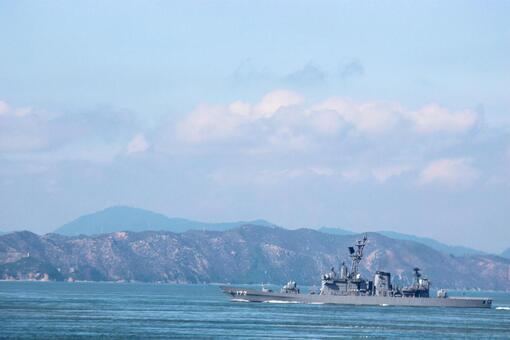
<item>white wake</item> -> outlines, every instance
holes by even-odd
[[[300,302],[296,301],[290,301],[274,300],[269,300],[265,301],[262,302],[266,303],[270,303],[285,304],[296,304]]]

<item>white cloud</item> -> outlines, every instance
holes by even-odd
[[[299,150],[304,150],[310,146],[310,142],[307,137],[301,134],[295,132],[291,129],[287,127],[281,127],[268,137],[268,139],[270,146],[278,149]]]
[[[358,169],[348,169],[344,170],[341,170],[339,174],[342,179],[347,181],[350,182],[358,182],[362,180],[363,176],[362,171],[361,171]]]
[[[11,107],[7,102],[3,101],[0,100],[0,117],[3,116],[5,117],[8,116],[22,117],[35,113],[31,107]]]
[[[478,115],[474,112],[470,110],[457,111],[453,112],[436,104],[429,104],[418,110],[414,111],[408,109],[397,103],[387,102],[365,102],[357,103],[343,98],[333,97],[312,107],[312,110],[320,112],[329,111],[334,113],[348,123],[352,125],[357,132],[366,134],[370,134],[384,132],[392,129],[396,127],[400,124],[410,123],[414,130],[423,134],[427,134],[440,132],[445,133],[463,133],[473,128],[479,119]]]
[[[313,166],[309,168],[311,172],[318,176],[322,176],[329,177],[335,175],[335,170],[329,167],[323,166]]]
[[[305,99],[294,91],[278,90],[267,94],[257,103],[253,104],[240,100],[224,105],[200,105],[177,125],[177,134],[182,141],[196,143],[217,140],[232,140],[232,138],[247,136],[257,136],[259,141],[272,143],[283,135],[288,135],[289,145],[296,145],[295,140],[305,141],[309,144],[313,144],[317,138],[334,135],[347,130],[352,131],[357,136],[371,136],[375,137],[388,133],[398,134],[399,131],[415,132],[417,137],[437,133],[449,133],[456,134],[465,132],[473,128],[478,120],[478,115],[469,110],[454,112],[433,103],[414,111],[394,102],[358,102],[338,97],[332,97],[321,102],[309,105],[303,105]]]
[[[146,151],[149,147],[149,143],[146,140],[143,134],[137,134],[129,143],[127,147],[127,154],[130,154],[142,152]]]
[[[416,130],[422,133],[432,133],[436,132],[457,133],[465,132],[473,128],[477,122],[479,118],[476,113],[470,110],[467,110],[452,112],[436,104],[430,104],[417,111],[405,113],[406,115],[413,123]]]
[[[472,161],[466,158],[452,158],[450,159],[441,159],[433,161],[426,166],[420,174],[419,182],[422,184],[431,184],[433,183],[450,186],[465,185],[471,183],[479,177],[478,171],[471,165]]]
[[[397,123],[402,109],[400,105],[393,103],[374,102],[356,103],[346,99],[336,97],[332,97],[323,102],[316,105],[311,108],[312,114],[315,112],[319,113],[324,112],[328,112],[333,113],[340,118],[354,127],[357,132],[364,133],[376,133],[386,131],[394,127]]]
[[[339,131],[344,127],[344,120],[335,112],[331,110],[320,110],[318,111],[309,111],[307,114],[307,118],[309,122],[310,127],[314,130],[320,134],[327,135],[333,135]]]
[[[12,159],[18,159],[44,161],[77,160],[103,161],[107,158],[111,160],[117,154],[122,153],[129,137],[133,136],[133,122],[129,112],[123,112],[108,108],[77,113],[61,113],[28,106],[15,107],[5,102],[0,102],[0,151]],[[138,139],[138,150],[143,146]]]
[[[206,141],[223,139],[234,136],[238,133],[238,129],[243,120],[238,110],[235,114],[227,108],[222,106],[200,105],[183,121],[177,125],[177,135],[179,139],[186,142],[195,143]]]
[[[299,179],[317,179],[321,178],[330,181],[355,184],[361,182],[374,178],[381,183],[385,182],[392,178],[397,177],[412,170],[413,167],[406,165],[396,165],[372,169],[369,165],[347,166],[342,166],[334,167],[326,165],[315,165],[296,167],[288,167],[267,169],[247,168],[240,169],[236,168],[221,169],[210,173],[208,177],[214,181],[225,184],[240,183],[276,183]]]
[[[272,116],[280,109],[285,107],[294,106],[299,104],[304,100],[301,96],[293,92],[284,90],[277,90],[267,94],[262,98],[261,102],[257,104],[254,108],[253,112],[254,116],[267,118]]]
[[[28,115],[31,114],[33,109],[30,107],[19,107],[21,108],[17,108],[14,112],[14,115],[18,117],[23,117]]]
[[[306,176],[324,176],[347,182],[355,182],[373,179],[382,183],[417,168],[416,163],[430,160],[430,142],[437,132],[456,134],[470,130],[477,122],[479,117],[469,110],[451,111],[434,104],[413,111],[398,103],[384,102],[359,102],[335,96],[316,103],[306,103],[303,97],[292,91],[278,90],[266,94],[257,102],[238,100],[222,105],[200,105],[181,121],[158,131],[169,131],[173,133],[160,133],[150,145],[142,133],[135,134],[139,128],[125,113],[112,110],[89,111],[83,114],[54,114],[37,108],[15,107],[0,100],[0,150],[11,157],[72,160],[78,155],[87,160],[112,160],[116,155],[140,153],[154,147],[161,150],[168,146],[169,151],[193,154],[215,150],[214,157],[248,155],[259,162],[280,162],[287,170],[278,173],[291,178]],[[431,164],[419,174],[419,183],[466,183],[479,176],[467,159],[452,159]],[[398,158],[403,163],[380,167],[381,161]],[[262,178],[280,177],[265,173]],[[435,143],[433,152],[439,151]]]
[[[10,110],[10,108],[8,104],[4,101],[1,101],[0,99],[0,115],[7,114]]]
[[[229,105],[229,110],[232,114],[246,117],[250,116],[252,110],[252,106],[248,103],[241,101],[235,101]]]
[[[241,169],[231,168],[218,169],[210,173],[207,177],[212,181],[223,184],[256,184],[264,185],[281,183],[290,181],[315,179],[319,178],[338,179],[348,181],[354,181],[355,179],[342,176],[343,173],[327,166],[317,165],[312,166],[296,167],[270,168],[259,169],[253,168],[245,168]]]
[[[397,177],[411,170],[412,168],[411,166],[407,165],[390,165],[392,166],[388,166],[374,169],[372,173],[374,177],[378,182],[383,183],[392,178],[393,177]]]
[[[20,107],[18,108],[10,106],[6,101],[0,101],[0,151],[8,153],[15,152],[24,152],[42,149],[47,146],[51,135],[46,123],[48,118],[45,111],[36,112],[28,107]]]
[[[183,141],[197,143],[212,140],[221,140],[241,134],[240,130],[243,126],[253,124],[259,121],[270,119],[281,109],[296,105],[302,102],[302,97],[292,92],[283,90],[279,90],[268,93],[264,96],[260,102],[254,105],[241,101],[237,101],[225,106],[218,105],[214,106],[204,104],[199,106],[185,119],[177,125],[177,136]]]

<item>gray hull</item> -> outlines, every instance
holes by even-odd
[[[320,304],[364,305],[383,306],[434,307],[480,308],[491,308],[492,300],[488,298],[477,298],[459,297],[437,298],[399,297],[377,296],[355,296],[304,294],[267,292],[237,287],[225,286],[221,286],[222,291],[231,296],[234,300],[254,302],[278,302],[297,303]]]

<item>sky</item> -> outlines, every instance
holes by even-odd
[[[79,216],[115,205],[128,205],[153,210],[170,216],[215,222],[263,218],[285,227],[338,227],[356,231],[395,230],[496,253],[510,246],[510,26],[508,20],[510,1],[178,1],[0,1],[0,231],[26,229],[44,234]]]

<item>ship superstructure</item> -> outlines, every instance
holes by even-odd
[[[344,263],[340,266],[339,273],[336,273],[333,266],[330,272],[322,276],[321,284],[320,295],[339,295],[376,296],[415,297],[429,297],[430,283],[428,279],[423,277],[418,267],[414,268],[414,281],[412,285],[403,288],[393,287],[391,279],[391,273],[383,271],[376,271],[372,280],[364,279],[359,272],[359,265],[363,257],[363,251],[367,243],[368,239],[365,234],[362,239],[357,241],[354,247],[348,247],[352,263],[350,271]]]

